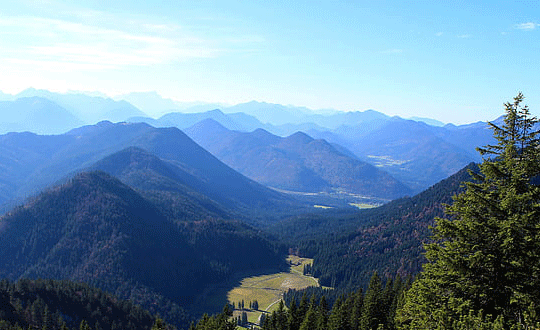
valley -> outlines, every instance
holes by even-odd
[[[0,21],[0,330],[540,330],[540,18],[540,7],[537,1],[230,1],[86,1],[2,1]]]
[[[5,211],[0,220],[0,276],[9,281],[1,299],[21,294],[9,284],[42,278],[57,281],[80,282],[141,307],[152,316],[144,321],[184,330],[194,322],[215,322],[231,328],[240,320],[243,326],[259,325],[265,330],[281,330],[289,323],[295,330],[314,329],[314,318],[334,330],[345,317],[353,330],[367,329],[362,322],[378,322],[396,330],[398,302],[429,260],[424,253],[438,218],[446,216],[445,208],[466,191],[464,184],[473,186],[485,169],[470,160],[468,153],[449,142],[458,135],[484,142],[483,132],[476,135],[479,125],[443,128],[366,111],[328,118],[335,132],[316,133],[322,126],[321,117],[309,117],[319,123],[310,128],[312,136],[300,131],[282,137],[260,127],[247,133],[235,120],[258,124],[245,114],[212,111],[189,116],[171,114],[152,121],[135,117],[131,122],[104,121],[71,129],[64,134],[44,135],[27,132],[0,134],[0,203]],[[49,307],[40,294],[33,296],[39,316],[28,318],[28,308],[9,299],[7,313],[24,324],[35,325],[46,320]],[[107,313],[91,317],[94,327],[110,321]],[[70,322],[70,328],[84,321],[59,318],[53,328]],[[47,102],[36,99],[32,106],[53,106]],[[437,177],[443,178],[427,188],[422,188]],[[343,120],[359,126],[345,128]],[[9,106],[24,106],[25,100]],[[126,322],[137,318],[125,315]]]

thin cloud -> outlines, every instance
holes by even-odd
[[[245,46],[251,48],[260,40],[249,35],[245,44],[231,43],[223,39],[201,38],[177,25],[169,24],[138,23],[125,29],[95,26],[87,23],[73,22],[66,20],[24,16],[14,17],[0,17],[0,61],[48,67],[63,71],[60,63],[65,63],[65,67],[71,70],[106,69],[118,68],[126,66],[144,66],[203,58],[213,58],[227,52],[229,47],[236,49]],[[10,36],[2,39],[2,35]]]
[[[458,38],[464,38],[462,39],[470,38],[473,36],[469,34],[460,34],[462,35],[457,35]]]
[[[443,35],[443,32],[438,32],[434,35],[438,37],[439,37]]]
[[[533,30],[540,25],[532,22],[527,22],[525,23],[521,23],[516,25],[515,28],[521,30],[528,31]]]

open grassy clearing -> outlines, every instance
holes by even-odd
[[[311,286],[319,286],[318,280],[312,277],[303,275],[303,267],[307,264],[312,264],[313,260],[306,258],[300,258],[296,256],[289,256],[287,259],[290,265],[289,272],[283,272],[272,274],[257,276],[247,277],[241,280],[240,285],[228,292],[227,297],[230,304],[234,303],[236,308],[233,315],[240,317],[242,312],[246,312],[250,323],[258,323],[259,316],[264,312],[271,312],[279,307],[279,301],[283,298],[283,293],[290,289],[302,289]],[[249,310],[249,303],[256,300],[259,302],[259,310]],[[238,309],[238,303],[244,300],[244,310]]]
[[[365,209],[378,207],[380,205],[376,205],[365,203],[349,203],[349,205],[356,207],[360,209]]]

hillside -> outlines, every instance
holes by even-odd
[[[286,190],[315,193],[323,191],[343,191],[348,193],[371,197],[391,199],[407,195],[411,190],[386,173],[366,163],[342,153],[324,140],[315,140],[304,133],[298,132],[285,138],[279,137],[261,129],[249,133],[230,131],[216,122],[208,119],[197,124],[185,130],[190,137],[225,163],[246,176],[260,183],[273,187]]]
[[[290,246],[295,247],[300,255],[314,258],[313,275],[319,278],[321,285],[342,287],[366,286],[374,271],[385,276],[392,277],[398,274],[404,276],[417,273],[424,261],[422,244],[427,241],[430,234],[429,226],[433,225],[434,217],[443,216],[443,204],[452,202],[452,197],[460,191],[461,183],[470,179],[467,169],[477,169],[473,164],[415,196],[396,200],[377,208],[362,210],[353,213],[349,212],[337,213],[333,211],[317,215],[302,215],[271,226],[270,231],[289,242]]]
[[[197,178],[174,165],[166,162],[146,151],[136,147],[130,147],[106,157],[93,165],[87,170],[101,170],[119,179],[124,183],[137,189],[146,198],[153,202],[168,218],[185,221],[195,221],[205,219],[232,219],[234,212],[215,202],[206,196],[198,192],[193,188],[204,185]]]
[[[185,176],[185,184],[194,190],[229,208],[243,211],[255,217],[270,212],[279,205],[284,212],[294,211],[300,205],[288,197],[267,188],[243,176],[221,162],[176,128],[155,128],[144,123],[134,124],[102,122],[96,125],[84,126],[59,136],[45,136],[23,133],[0,136],[0,149],[10,156],[6,158],[6,164],[11,164],[0,175],[0,189],[6,198],[0,202],[5,203],[12,199],[22,198],[35,193],[61,179],[70,173],[74,173],[90,166],[105,157],[129,147],[138,147],[147,151],[181,169],[191,176]]]
[[[41,280],[21,280],[14,282],[3,280],[0,284],[0,324],[3,329],[17,329],[16,325],[29,329],[79,329],[81,324],[87,323],[90,328],[107,330],[118,329],[141,329],[150,330],[156,319],[148,312],[133,303],[122,300],[101,290],[90,287],[86,285],[69,281]]]
[[[81,173],[66,184],[48,190],[27,204],[17,208],[0,219],[0,262],[3,266],[0,270],[0,277],[14,280],[22,278],[39,278],[66,279],[87,283],[143,305],[154,313],[158,312],[170,322],[186,325],[186,315],[178,312],[182,310],[179,306],[188,307],[200,290],[210,283],[223,280],[236,271],[279,266],[281,258],[273,246],[248,226],[234,221],[225,222],[215,219],[205,219],[187,222],[165,216],[158,208],[135,191],[118,180],[102,172]]]

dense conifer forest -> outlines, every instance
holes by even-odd
[[[146,311],[129,301],[121,300],[101,290],[93,288],[87,285],[68,281],[42,280],[20,280],[13,283],[3,279],[0,283],[0,329],[41,329],[45,330],[64,329],[100,329],[104,330],[113,329],[146,329],[150,330],[156,321],[156,318]]]

